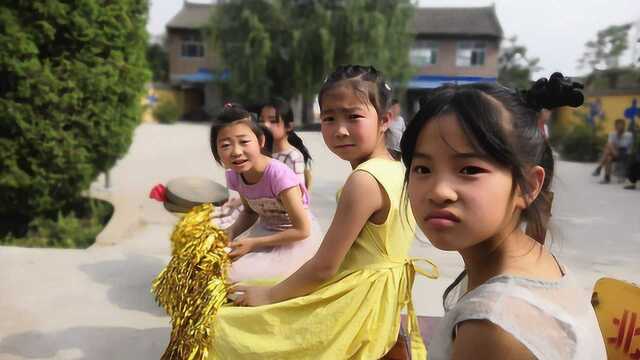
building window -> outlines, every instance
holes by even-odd
[[[485,54],[486,44],[483,42],[459,42],[456,57],[456,66],[463,67],[476,66],[480,66],[484,65],[485,61]]]
[[[204,46],[202,40],[202,36],[200,32],[190,32],[182,35],[182,39],[181,54],[182,57],[204,57]]]
[[[415,47],[410,50],[410,63],[415,66],[421,66],[435,65],[437,62],[438,48],[436,43],[432,42],[420,42],[415,44]]]

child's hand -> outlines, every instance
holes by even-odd
[[[254,249],[255,245],[255,240],[247,237],[248,238],[244,238],[234,241],[230,242],[228,246],[233,250],[228,254],[232,260],[236,260],[240,257],[250,252]]]
[[[263,286],[250,286],[236,285],[231,288],[229,298],[233,299],[234,304],[238,306],[256,306],[265,305],[273,303],[271,296],[271,287]]]

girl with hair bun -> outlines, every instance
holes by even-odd
[[[548,79],[538,80],[530,90],[517,92],[496,84],[476,84],[438,88],[421,102],[419,111],[410,123],[401,142],[402,159],[406,167],[405,181],[409,201],[417,222],[432,244],[439,249],[459,252],[465,262],[465,270],[443,295],[445,314],[429,350],[429,359],[606,359],[605,348],[589,294],[575,284],[571,274],[544,245],[552,198],[550,188],[554,172],[552,152],[538,124],[539,111],[561,106],[579,106],[584,101],[578,85],[556,73]]]

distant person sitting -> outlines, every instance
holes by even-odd
[[[399,101],[397,99],[393,99],[391,103],[389,110],[392,114],[392,119],[386,132],[385,140],[386,146],[390,153],[394,159],[399,160],[400,158],[400,142],[403,134],[406,128],[405,120],[401,115],[401,110]]]
[[[615,120],[614,127],[615,125],[615,131],[609,134],[608,141],[604,149],[602,158],[600,161],[598,166],[591,175],[595,176],[599,176],[603,167],[605,170],[605,176],[601,183],[604,184],[609,183],[611,179],[611,168],[613,162],[621,160],[628,154],[632,144],[632,134],[625,130],[626,125],[625,120],[620,118]]]

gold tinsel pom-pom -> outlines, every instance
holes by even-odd
[[[173,248],[171,261],[152,283],[152,292],[159,303],[171,318],[172,329],[170,341],[161,359],[165,360],[192,359],[196,360],[206,359],[211,338],[211,325],[219,309],[227,300],[228,286],[226,282],[226,273],[231,261],[224,249],[228,243],[226,233],[213,225],[210,219],[214,207],[210,204],[204,204],[193,208],[177,225],[171,237]]]

